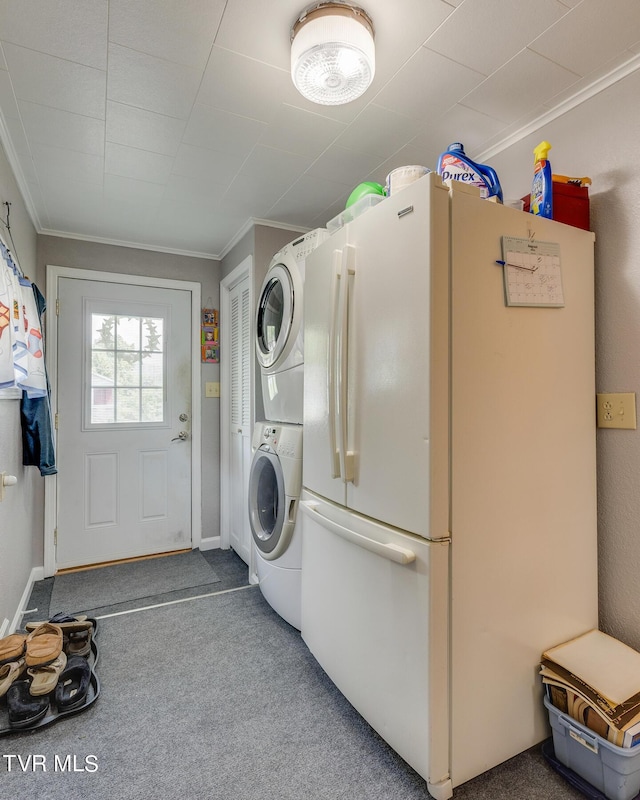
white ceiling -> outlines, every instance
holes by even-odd
[[[38,232],[217,257],[224,255],[253,219],[302,229],[321,226],[342,210],[352,188],[363,179],[383,182],[388,172],[401,165],[422,164],[434,169],[438,154],[453,141],[462,141],[469,155],[487,156],[531,128],[534,119],[550,118],[640,65],[640,0],[360,0],[376,28],[377,67],[373,85],[361,99],[342,107],[315,106],[297,94],[289,75],[289,31],[307,0],[0,0],[0,135]]]

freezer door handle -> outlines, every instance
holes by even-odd
[[[336,381],[337,363],[337,324],[341,274],[340,269],[342,250],[336,249],[332,255],[332,287],[333,293],[329,334],[328,394],[329,430],[331,466],[331,478],[340,478],[340,456],[337,444],[337,385]]]
[[[337,433],[339,444],[338,449],[340,464],[340,476],[345,483],[354,481],[354,453],[348,450],[348,404],[349,388],[348,384],[349,368],[348,360],[349,356],[348,338],[350,293],[349,288],[350,277],[355,275],[355,247],[347,244],[342,252],[342,259],[340,277],[339,307],[338,311],[339,321],[339,343],[337,350],[339,361],[337,396]]]
[[[302,512],[314,520],[324,528],[347,541],[396,563],[404,565],[412,563],[416,559],[416,555],[412,550],[390,543],[382,543],[344,527],[321,514],[317,509],[318,504],[311,501],[301,501],[300,506]]]

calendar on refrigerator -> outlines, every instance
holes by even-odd
[[[560,248],[557,243],[536,241],[504,236],[502,240],[505,298],[507,306],[561,307],[565,306],[562,280]]]

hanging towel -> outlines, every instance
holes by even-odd
[[[13,303],[12,284],[9,279],[10,269],[6,263],[0,248],[0,287],[0,388],[9,388],[15,386],[15,373],[13,360],[12,337],[12,315]]]
[[[47,395],[47,384],[42,341],[42,332],[31,282],[23,276],[5,245],[0,241],[0,388],[16,387],[25,391],[29,397],[41,397]]]
[[[13,356],[14,376],[14,385],[22,389],[21,382],[27,378],[28,364],[28,357],[23,310],[22,291],[17,270],[10,257],[7,261],[7,281],[9,286],[10,314],[10,326],[11,344]]]
[[[0,240],[0,388],[18,388],[22,390],[20,410],[23,448],[23,465],[39,467],[41,475],[51,475],[57,472],[48,379],[46,374],[42,328],[42,315],[46,307],[45,299],[36,286],[23,276],[5,245]]]
[[[22,304],[21,312],[21,321],[23,328],[23,342],[24,352],[21,364],[25,369],[25,374],[18,384],[26,393],[29,398],[43,397],[47,395],[47,383],[45,369],[42,330],[36,305],[33,287],[30,281],[23,277],[19,277]]]
[[[30,397],[25,391],[20,404],[23,448],[23,466],[38,466],[41,476],[57,474],[55,449],[49,387],[45,372],[46,391],[44,396]],[[42,320],[46,307],[46,301],[36,285],[32,284],[31,290],[33,301],[33,307],[36,312],[39,323],[39,330],[42,331]],[[44,352],[43,340],[35,338],[35,343],[39,342]]]

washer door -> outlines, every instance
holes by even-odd
[[[257,308],[256,323],[256,351],[259,362],[262,368],[276,367],[278,361],[283,361],[292,349],[300,329],[302,309],[302,282],[296,273],[292,274],[284,264],[279,263],[270,267],[263,283]]]
[[[286,523],[286,500],[283,474],[279,458],[267,448],[261,447],[255,453],[250,470],[248,500],[250,525],[254,542],[263,556],[268,559],[275,558],[287,543],[283,541],[289,533]]]

